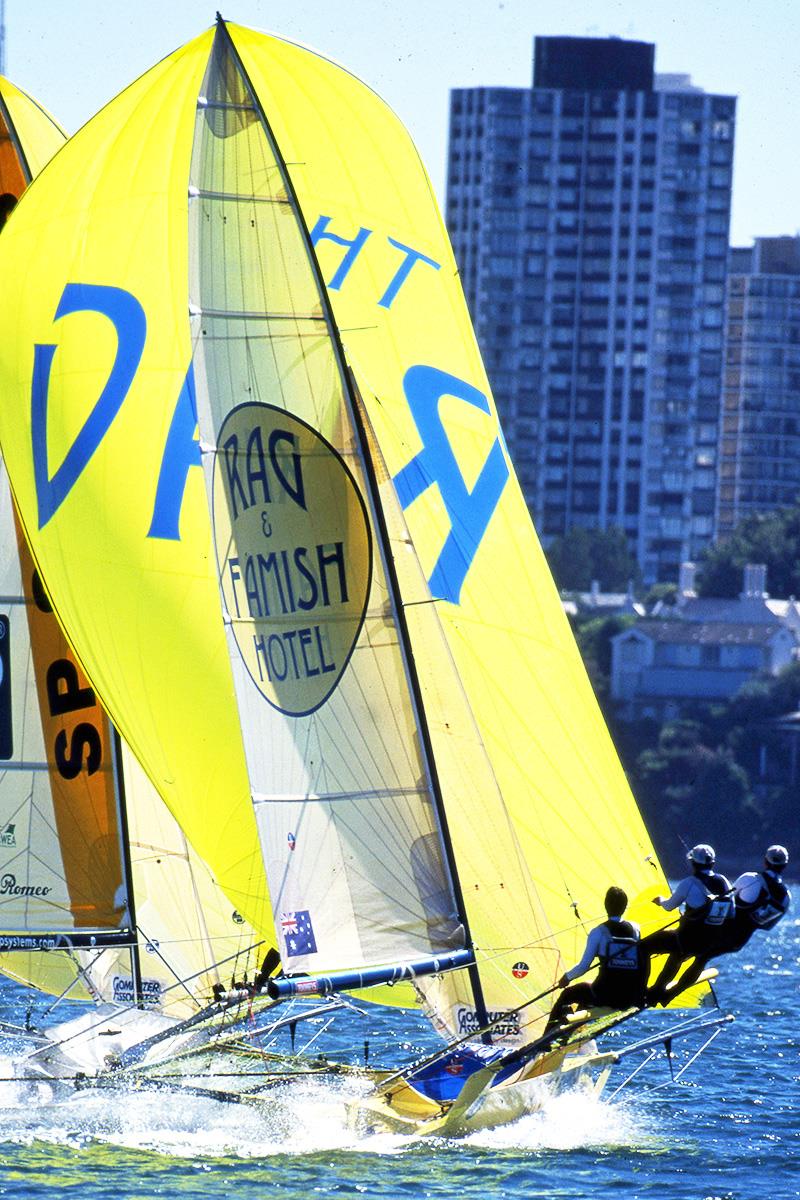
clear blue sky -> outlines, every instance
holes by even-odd
[[[306,43],[346,65],[386,98],[408,126],[427,165],[438,193],[443,199],[449,88],[459,86],[494,85],[529,86],[534,35],[615,35],[655,42],[657,71],[689,73],[704,90],[739,96],[734,183],[732,241],[746,245],[756,236],[800,231],[800,156],[797,149],[800,96],[800,0],[444,0],[221,0],[223,17]],[[6,0],[6,74],[37,97],[71,133],[136,76],[214,21],[216,0]]]

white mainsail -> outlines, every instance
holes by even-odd
[[[286,971],[316,971],[410,960],[463,947],[464,934],[446,867],[429,774],[420,739],[361,452],[348,408],[346,382],[305,239],[262,118],[224,34],[218,36],[200,96],[190,179],[190,290],[198,416],[228,640],[252,793]]]

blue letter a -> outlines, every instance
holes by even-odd
[[[406,396],[423,445],[423,449],[393,478],[404,510],[431,486],[437,485],[451,523],[451,528],[428,582],[434,598],[443,598],[455,604],[459,602],[462,586],[509,477],[509,470],[499,439],[495,440],[473,489],[468,491],[439,414],[439,402],[445,396],[453,396],[490,414],[489,402],[483,393],[463,380],[432,367],[419,365],[409,369],[403,379]]]

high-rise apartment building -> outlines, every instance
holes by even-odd
[[[493,87],[454,90],[451,98],[447,220],[507,440],[532,514],[544,542],[574,526],[624,528],[647,580],[676,579],[680,561],[694,559],[713,534],[722,362],[723,323],[736,98],[706,94],[683,76],[654,76],[654,46],[620,39],[536,38],[532,89]]]
[[[743,516],[796,504],[800,495],[800,237],[758,238],[752,248],[732,248],[729,264],[727,326],[717,529],[719,536],[729,533]]]

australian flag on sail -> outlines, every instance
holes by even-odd
[[[282,913],[280,921],[286,948],[286,957],[290,957],[316,953],[317,948],[309,912],[307,909]]]

